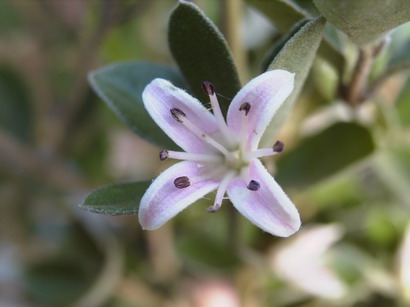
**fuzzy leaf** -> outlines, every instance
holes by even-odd
[[[374,149],[374,143],[370,133],[365,127],[352,123],[338,123],[317,134],[302,141],[294,148],[282,156],[278,163],[278,172],[276,179],[284,186],[295,188],[303,188],[335,174],[372,153]]]
[[[20,75],[10,67],[1,65],[0,70],[0,128],[6,130],[15,136],[23,140],[27,141],[31,139],[32,125],[32,109],[26,85]]]
[[[146,85],[155,78],[163,78],[169,80],[177,87],[186,88],[183,78],[177,70],[169,67],[141,62],[125,62],[104,67],[89,74],[89,80],[93,88],[98,95],[133,131],[146,140],[161,147],[173,149],[178,149],[178,147],[156,124],[145,109],[142,99],[142,93]]]
[[[274,24],[277,29],[281,32],[288,32],[296,24],[300,22],[304,19],[308,19],[308,13],[302,10],[295,4],[289,1],[281,0],[247,0],[248,3],[254,6],[259,10],[265,14]]]
[[[277,69],[284,69],[294,73],[296,73],[295,78],[295,87],[292,93],[281,106],[275,115],[272,121],[266,130],[261,142],[262,142],[262,146],[269,146],[274,143],[275,138],[286,118],[300,92],[305,81],[309,71],[316,56],[316,53],[322,38],[322,33],[326,22],[323,17],[319,17],[309,22],[305,25],[288,41],[277,55],[269,66],[268,70]]]
[[[178,5],[172,12],[169,23],[169,45],[172,53],[182,72],[188,81],[193,92],[198,99],[203,102],[208,102],[209,98],[203,92],[201,86],[201,81],[210,81],[216,86],[217,92],[229,99],[233,98],[241,87],[238,75],[231,53],[225,40],[222,35],[211,20],[195,5],[186,1],[179,1]],[[221,99],[221,109],[226,112],[229,105],[229,100]]]
[[[312,15],[298,6],[298,5],[290,1],[282,0],[247,0],[247,2],[254,6],[270,19],[271,21],[280,32],[285,33],[284,39],[292,33],[303,21],[311,19]],[[336,68],[339,74],[343,74],[345,63],[345,59],[342,53],[334,46],[332,35],[325,35],[325,36],[320,45],[318,53],[322,57]],[[331,29],[327,32],[331,33]],[[272,57],[272,53],[270,53],[270,57]]]
[[[80,206],[81,209],[87,210],[92,212],[113,215],[122,215],[137,214],[141,197],[142,197],[151,182],[152,181],[143,181],[141,182],[137,182],[117,184],[110,185],[98,188],[89,194]]]
[[[386,32],[397,27],[402,24],[410,20],[410,1],[406,0],[392,0],[388,1],[384,0],[313,0],[318,9],[326,18],[331,23],[340,30],[344,32],[356,43],[360,45],[371,43],[384,36]]]

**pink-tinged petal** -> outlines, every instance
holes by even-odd
[[[172,116],[170,110],[174,108],[181,110],[185,114],[187,118],[206,134],[211,135],[217,133],[218,128],[215,117],[196,99],[184,91],[172,85],[169,81],[162,79],[154,79],[151,83],[146,86],[142,95],[145,107],[149,114],[163,131],[178,145],[187,152],[201,153],[214,151],[205,141],[194,134]]]
[[[284,237],[288,237],[297,231],[300,227],[301,223],[298,211],[294,205],[282,189],[268,172],[259,160],[256,159],[251,162],[250,167],[249,178],[258,182],[261,186],[256,190],[251,190],[247,188],[248,183],[241,177],[234,179],[228,187],[227,192],[229,197],[236,209],[240,212],[253,223],[265,231],[277,236]]]
[[[267,126],[278,109],[292,91],[294,86],[294,74],[284,70],[270,70],[253,79],[242,88],[234,98],[229,108],[227,116],[227,122],[231,132],[238,140],[245,138],[247,139],[247,148],[251,150],[256,149],[261,138]],[[249,103],[250,107],[249,112],[245,112],[243,108],[239,110],[244,103]],[[245,113],[248,113],[244,121]]]
[[[216,189],[219,183],[217,180],[211,179],[204,180],[200,178],[206,171],[203,166],[194,162],[183,161],[172,166],[159,175],[150,186],[142,198],[139,209],[139,221],[143,229],[149,230],[153,230],[157,229],[188,206],[210,192]],[[189,177],[190,186],[183,188],[176,188],[174,181],[175,179],[184,176]]]

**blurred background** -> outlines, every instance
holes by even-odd
[[[405,306],[410,303],[410,230],[409,221],[410,191],[410,84],[407,73],[392,74],[377,83],[375,97],[353,108],[341,100],[337,85],[349,79],[359,51],[344,35],[328,25],[326,31],[332,35],[345,59],[345,75],[339,75],[331,64],[317,57],[294,110],[281,132],[280,139],[286,143],[286,152],[267,162],[302,214],[303,228],[289,239],[277,238],[263,232],[240,216],[234,230],[240,242],[232,246],[232,212],[227,204],[216,214],[208,215],[206,199],[192,206],[157,231],[143,232],[135,216],[104,216],[81,210],[78,206],[92,189],[110,183],[152,179],[169,164],[159,162],[159,148],[144,141],[128,129],[93,92],[87,82],[87,72],[114,62],[139,60],[175,66],[167,44],[167,25],[170,12],[177,2],[173,0],[0,0],[0,306],[308,306]],[[236,1],[240,8],[239,30],[240,47],[235,55],[243,83],[262,72],[265,54],[285,34],[268,17],[246,2]],[[390,41],[375,60],[370,78],[377,81],[395,56],[408,52],[410,28],[406,23],[390,34]],[[195,1],[224,33],[226,27],[227,1],[203,1]],[[310,1],[294,1],[314,15],[318,14]]]

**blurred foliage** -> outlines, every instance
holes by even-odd
[[[329,5],[340,1],[283,0],[265,1],[257,0],[233,1],[241,13],[235,21],[246,65],[235,68],[238,50],[232,47],[232,34],[228,36],[226,1],[193,1],[199,6],[185,2],[173,11],[177,1],[125,0],[0,1],[0,217],[0,306],[202,306],[216,296],[228,298],[245,306],[405,306],[410,303],[406,293],[410,287],[401,276],[409,260],[400,257],[408,247],[404,244],[410,205],[410,106],[409,55],[410,29],[408,24],[392,29],[407,20],[408,1],[391,1],[403,8],[396,14],[386,11],[373,24],[373,17],[381,7],[365,1],[349,1],[353,5],[368,4],[365,14],[347,9],[330,10]],[[142,107],[141,94],[144,86],[157,76],[165,78],[201,97],[200,80],[211,79],[228,103],[239,87],[239,82],[260,71],[265,58],[265,67],[290,69],[300,72],[300,89],[279,137],[286,145],[285,152],[266,162],[297,206],[302,216],[303,227],[294,238],[282,239],[265,234],[241,217],[234,216],[227,201],[218,213],[209,216],[206,209],[209,205],[208,196],[183,212],[162,228],[153,232],[142,232],[135,216],[112,217],[94,214],[78,209],[79,204],[91,211],[115,214],[136,212],[140,197],[151,180],[170,163],[158,161],[158,145],[170,147],[172,142],[157,129]],[[275,259],[281,250],[290,252],[295,241],[303,242],[294,255],[301,260],[293,275],[278,265]],[[347,294],[332,299],[314,287],[330,276],[347,287]],[[325,232],[313,239],[304,237],[310,229],[328,224],[337,225],[344,233],[330,240]],[[360,54],[371,55],[363,78]],[[129,139],[127,128],[114,112],[139,135]],[[132,183],[112,185],[95,190],[96,186],[125,181]],[[99,97],[93,93],[86,79],[91,70],[91,84]],[[382,44],[362,45],[378,37]],[[358,91],[358,99],[349,99],[351,91]],[[313,249],[321,258],[308,258]]]

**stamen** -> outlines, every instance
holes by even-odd
[[[213,206],[210,207],[206,210],[211,213],[218,211],[221,207],[224,195],[229,184],[235,175],[235,172],[229,172],[229,173],[225,175],[225,176],[220,183],[218,188]]]
[[[189,178],[185,176],[182,176],[175,179],[174,182],[175,187],[179,188],[180,189],[186,188],[190,186],[190,182]]]
[[[202,88],[206,94],[210,97],[210,101],[213,111],[213,113],[216,119],[219,130],[220,130],[228,144],[233,145],[232,140],[232,136],[228,128],[221,110],[220,107],[216,94],[215,90],[215,86],[210,82],[209,81],[205,81],[203,82],[202,83]]]
[[[245,111],[245,116],[247,116],[249,112],[251,107],[250,103],[246,102],[245,102],[243,103],[242,103],[239,109],[239,111]]]
[[[181,117],[186,117],[186,114],[181,110],[177,108],[173,108],[171,109],[170,110],[171,114],[173,118],[177,121],[182,123]]]
[[[198,127],[185,117],[183,120],[179,117],[179,121],[189,130],[200,138],[202,139],[215,148],[225,155],[227,159],[233,159],[233,157],[231,153],[222,145],[216,141],[207,134],[199,129]]]
[[[239,109],[239,111],[244,111],[244,115],[246,116],[242,116],[241,132],[240,147],[242,151],[242,152],[246,152],[245,147],[246,149],[246,144],[248,140],[248,120],[247,116],[251,108],[251,104],[249,102],[246,102],[242,103]]]
[[[277,140],[273,147],[274,152],[279,153],[283,151],[285,146],[286,145],[282,142],[278,140],[278,142]]]
[[[166,160],[169,156],[169,154],[168,150],[164,149],[165,150],[160,151],[159,156],[160,160],[162,161]]]
[[[259,182],[255,181],[256,180],[251,180],[247,186],[248,189],[252,191],[256,191],[260,189],[260,185]]]
[[[271,156],[282,152],[285,146],[283,142],[279,141],[277,141],[272,148],[266,148],[258,149],[249,153],[246,157],[246,158],[249,162],[250,160],[262,157]]]
[[[167,154],[166,158],[176,159],[180,160],[184,160],[202,162],[217,162],[222,161],[222,156],[207,154],[203,154],[191,153],[183,152],[171,151],[167,151],[166,150]]]
[[[215,94],[215,87],[211,82],[207,81],[203,81],[202,84],[202,88],[207,95],[210,96]]]

